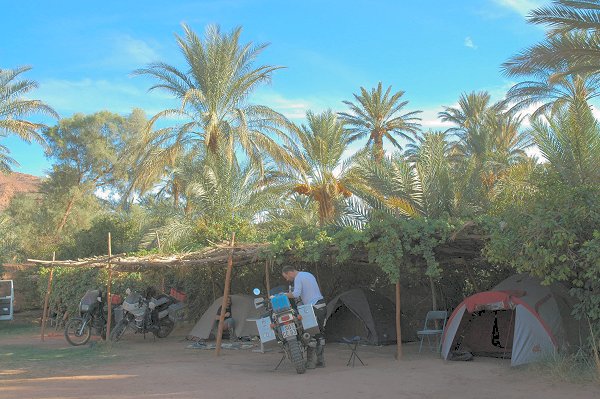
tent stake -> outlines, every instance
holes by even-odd
[[[397,348],[396,359],[399,360],[402,358],[401,329],[401,313],[400,290],[400,279],[396,283],[396,326],[397,344]]]
[[[49,307],[48,305],[52,287],[53,274],[54,268],[51,263],[50,270],[49,279],[48,281],[46,294],[45,296],[43,312],[41,330],[41,341],[45,341],[45,328],[48,315],[49,311]],[[55,259],[55,252],[53,252],[52,262],[54,263]]]
[[[111,310],[112,306],[111,302],[112,302],[111,294],[112,272],[111,264],[110,262],[112,254],[111,247],[111,234],[109,231],[108,236],[108,276],[107,293],[108,313],[107,318],[106,339],[109,339],[110,335],[112,311]]]
[[[228,260],[223,298],[219,320],[218,330],[217,334],[216,351],[215,353],[217,357],[220,355],[222,339],[223,327],[227,304],[227,300],[229,296],[230,287],[232,270],[233,264],[233,256],[235,236],[235,231],[232,234],[230,245],[231,247]]]

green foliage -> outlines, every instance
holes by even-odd
[[[369,260],[379,265],[386,273],[393,284],[404,274],[415,275],[421,272],[433,278],[439,278],[441,271],[441,267],[435,256],[435,248],[446,241],[453,227],[448,221],[422,218],[411,219],[401,218],[396,218],[384,213],[379,213],[373,219],[366,229],[365,233],[368,238],[366,246],[369,252]]]
[[[596,323],[600,322],[600,245],[600,188],[596,185],[585,185],[573,186],[565,184],[555,174],[548,174],[539,184],[539,191],[532,194],[528,201],[521,205],[506,209],[489,225],[490,239],[483,254],[494,264],[506,264],[521,272],[526,272],[539,277],[547,284],[557,281],[563,281],[573,288],[571,292],[580,302],[575,309],[577,317],[588,317]]]
[[[310,262],[318,262],[324,259],[330,246],[333,242],[333,237],[330,236],[326,230],[322,230],[315,227],[307,228],[293,228],[285,234],[278,235],[271,241],[270,246],[263,254],[264,257],[272,259],[279,265],[292,260]]]
[[[141,212],[126,213],[122,212],[100,214],[88,229],[83,229],[75,233],[70,237],[69,241],[62,245],[57,254],[57,259],[73,259],[93,256],[104,255],[108,253],[108,233],[111,232],[111,249],[113,254],[125,253],[129,253],[137,251],[144,234],[143,225],[145,221]]]
[[[53,286],[51,296],[49,302],[51,308],[54,308],[60,304],[66,308],[71,316],[76,315],[78,311],[78,306],[81,299],[88,290],[100,289],[105,297],[106,293],[106,286],[108,279],[108,269],[61,267],[55,267],[53,274]],[[142,292],[149,285],[157,286],[157,281],[156,277],[149,273],[142,273],[138,272],[132,273],[119,272],[113,271],[111,293],[120,295],[124,297],[126,289],[130,288],[135,291]],[[38,289],[40,306],[43,304],[50,272],[50,268],[40,268],[39,273]]]
[[[418,278],[423,275],[439,278],[442,269],[435,255],[435,248],[446,241],[454,226],[446,221],[421,218],[415,219],[397,218],[385,213],[376,213],[364,232],[348,227],[335,232],[315,228],[293,229],[274,238],[264,256],[273,259],[279,264],[290,261],[299,262],[314,262],[342,264],[351,259],[353,253],[368,252],[368,261],[378,265],[387,275],[390,282],[394,283],[403,275],[407,273]]]

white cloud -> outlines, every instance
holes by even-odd
[[[289,119],[304,119],[307,111],[314,108],[310,101],[303,99],[293,99],[287,98],[278,93],[270,91],[262,91],[251,98],[253,103],[265,105],[281,113]]]
[[[501,6],[508,8],[518,13],[523,16],[527,16],[532,10],[540,7],[547,3],[547,1],[537,0],[494,0],[494,2]]]
[[[443,111],[443,107],[441,106],[437,108],[424,109],[422,113],[418,115],[421,119],[422,130],[426,131],[430,129],[433,130],[445,130],[448,128],[454,126],[449,122],[444,122],[439,119],[438,114],[439,112]],[[452,105],[453,108],[456,104]]]
[[[68,80],[52,79],[41,81],[40,86],[36,94],[38,98],[44,101],[55,109],[63,117],[79,112],[86,113],[91,113],[104,110],[120,113],[128,113],[134,108],[144,109],[149,116],[155,114],[161,110],[175,105],[169,96],[159,92],[148,92],[144,83],[135,84],[134,79],[116,80],[96,80],[86,78],[78,80]]]
[[[143,40],[134,38],[128,35],[118,35],[110,39],[113,43],[109,52],[103,59],[99,60],[99,65],[104,66],[130,70],[141,67],[151,62],[159,61],[161,58],[160,54],[149,44]]]
[[[469,48],[473,49],[477,49],[477,47],[474,43],[471,37],[467,36],[464,41],[464,45]]]
[[[341,111],[345,109],[345,105],[341,103],[341,98],[334,98],[322,96],[306,98],[290,98],[270,89],[262,89],[250,98],[252,103],[265,105],[281,113],[288,118],[297,121],[305,119],[306,112],[310,110],[316,113],[331,109],[335,112]]]

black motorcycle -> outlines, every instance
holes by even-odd
[[[174,329],[177,312],[183,308],[183,304],[171,296],[163,294],[158,296],[158,298],[150,297],[145,297],[127,288],[127,296],[122,305],[122,309],[123,313],[122,317],[111,331],[110,336],[110,341],[119,341],[129,326],[134,332],[143,334],[150,333],[159,338],[166,338]]]
[[[106,311],[103,309],[105,304],[100,290],[88,290],[79,303],[79,317],[75,317],[70,319],[65,326],[64,334],[66,339],[71,345],[78,346],[86,344],[89,340],[93,330],[104,339],[106,339]]]

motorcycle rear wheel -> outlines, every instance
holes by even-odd
[[[69,320],[65,326],[64,334],[66,339],[70,344],[74,346],[78,346],[85,345],[89,340],[91,336],[91,329],[88,322],[83,326],[84,321],[81,317],[76,317]]]
[[[166,317],[161,320],[160,320],[158,325],[159,329],[158,330],[153,332],[154,335],[159,338],[165,338],[173,331],[174,327],[174,322],[168,317]]]
[[[303,374],[305,371],[305,364],[299,342],[296,339],[292,339],[287,342],[290,358],[298,374]]]
[[[114,329],[112,329],[110,333],[110,337],[109,337],[111,341],[116,342],[120,340],[124,334],[128,325],[128,322],[126,318],[122,318],[115,326]]]

